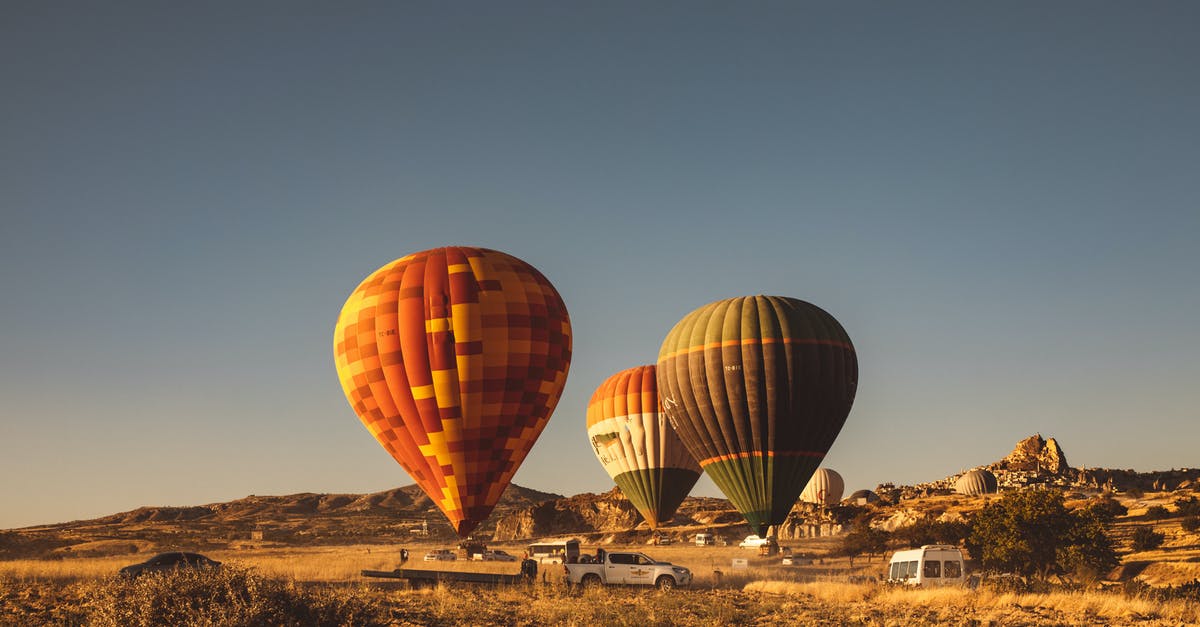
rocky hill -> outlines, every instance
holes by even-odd
[[[366,495],[305,493],[282,496],[251,496],[224,503],[176,507],[145,507],[96,519],[0,532],[0,559],[142,552],[186,547],[197,550],[246,546],[283,546],[405,542],[419,540],[454,542],[458,539],[439,510],[417,485],[411,485]],[[503,542],[570,534],[595,542],[647,542],[653,533],[616,487],[602,494],[587,493],[568,497],[510,485],[490,518],[475,532],[478,539]],[[997,475],[1002,490],[1037,484],[1076,490],[1120,492],[1137,490],[1157,492],[1200,487],[1200,469],[1179,469],[1141,473],[1130,470],[1071,468],[1058,441],[1037,434],[1019,441],[1010,455],[985,466]],[[682,541],[698,531],[710,531],[730,541],[750,533],[741,517],[726,499],[687,497],[673,520],[659,531]],[[837,534],[840,522],[834,510],[800,503],[777,532],[782,539]],[[905,508],[900,502],[951,492],[958,474],[916,486],[880,485],[876,491],[883,500],[870,506]]]
[[[401,542],[419,538],[447,541],[456,537],[443,515],[417,485],[411,485],[366,495],[305,493],[281,496],[249,496],[229,502],[195,506],[166,506],[144,507],[99,518],[0,532],[0,559],[91,554],[117,554],[186,548],[200,550],[252,544],[256,546]],[[495,520],[512,513],[565,498],[560,495],[509,485],[481,534],[489,534]]]

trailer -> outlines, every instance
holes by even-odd
[[[362,570],[360,575],[367,577],[393,579],[407,579],[413,586],[434,585],[440,582],[460,582],[494,584],[514,584],[533,581],[537,573],[537,563],[532,560],[524,560],[521,565],[520,573],[490,573],[463,571],[451,571],[399,568],[392,571]]]

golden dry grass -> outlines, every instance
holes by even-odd
[[[882,611],[885,615],[906,616],[917,610],[946,617],[972,617],[976,620],[988,620],[1004,624],[1021,623],[1036,615],[1051,622],[1060,621],[1065,624],[1123,624],[1149,621],[1161,624],[1200,624],[1200,607],[1193,603],[1181,600],[1163,601],[1128,597],[1117,593],[1097,591],[1024,594],[997,592],[988,589],[972,590],[961,587],[929,588],[912,588],[831,582],[796,583],[792,582],[762,581],[747,584],[746,591],[811,598],[818,601],[844,605],[865,615]]]

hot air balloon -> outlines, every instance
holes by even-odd
[[[959,494],[970,496],[975,496],[996,493],[998,488],[997,478],[989,471],[985,469],[976,469],[967,472],[960,476],[956,482],[955,489]]]
[[[831,447],[850,410],[858,383],[856,354],[847,333],[832,316],[812,304],[792,298],[754,295],[719,301],[694,310],[674,326],[664,340],[658,358],[658,382],[664,410],[688,450],[761,537],[769,526],[781,524],[809,479]]]
[[[506,253],[481,248],[445,247],[412,254],[387,264],[367,277],[348,298],[335,325],[334,342],[336,369],[349,403],[370,432],[446,515],[458,534],[464,538],[487,518],[547,422],[562,393],[571,355],[571,329],[567,311],[557,291],[537,269]]]
[[[863,505],[868,504],[879,503],[881,500],[879,496],[874,492],[866,489],[861,489],[851,494],[846,500],[848,503]]]
[[[812,476],[799,497],[801,501],[828,506],[836,505],[840,502],[844,491],[844,481],[840,474],[830,468],[820,468]]]
[[[680,504],[699,478],[701,469],[684,446],[661,411],[654,365],[626,369],[606,379],[594,393],[587,407],[586,420],[589,440],[602,465],[652,529],[671,519]]]

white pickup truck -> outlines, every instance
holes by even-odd
[[[569,583],[589,587],[601,585],[653,585],[663,590],[669,590],[679,586],[687,586],[691,584],[692,574],[689,569],[663,562],[658,562],[641,553],[625,552],[606,553],[602,563],[569,563],[564,565]]]

